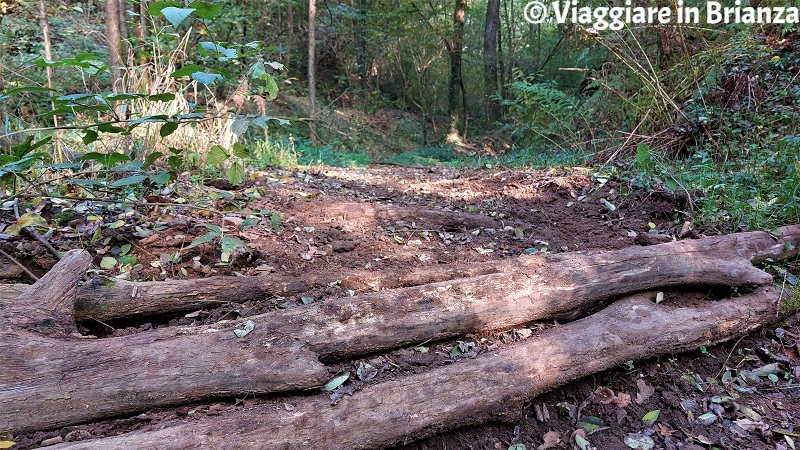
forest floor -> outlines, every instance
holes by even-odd
[[[126,323],[82,323],[82,332],[114,337],[169,325],[200,325],[323,301],[375,288],[368,273],[402,273],[442,264],[464,267],[477,262],[513,258],[525,253],[616,249],[712,234],[712,230],[690,230],[685,200],[665,192],[619,192],[625,187],[583,169],[522,170],[518,169],[425,168],[378,165],[362,168],[305,167],[256,173],[241,189],[227,191],[223,182],[199,188],[186,183],[147,199],[162,206],[141,205],[133,209],[110,211],[99,202],[67,201],[32,206],[51,223],[68,209],[73,212],[48,239],[60,250],[83,247],[95,253],[98,266],[105,257],[128,263],[134,269],[120,275],[120,264],[97,273],[137,280],[193,278],[213,275],[292,276],[324,272],[342,277],[337,282],[319,286],[299,296],[241,303],[229,298],[216,309]],[[397,448],[408,449],[506,449],[518,443],[529,449],[574,448],[576,429],[597,449],[659,448],[672,449],[789,449],[800,444],[800,322],[797,316],[736,341],[682,355],[635,362],[576,381],[537,398],[527,405],[520,423],[497,423],[460,428]],[[451,364],[468,364],[471,358],[526,339],[551,323],[531,323],[525,328],[480,333],[445,342],[424,343],[359,360],[329,364],[331,378],[345,372],[356,373],[360,362],[369,361],[378,369],[370,384]],[[235,398],[157,409],[133,416],[13,437],[20,449],[51,442],[97,438],[135,430],[158,429],[174,423],[246,408],[262,400],[258,398]],[[22,262],[40,275],[56,261],[37,241],[24,236],[0,242],[0,246],[22,256]],[[231,250],[228,264],[221,262],[219,239],[187,248],[196,239],[212,231],[202,223],[223,227],[223,234],[246,243]],[[218,197],[208,209],[227,211],[226,215],[167,203],[192,202],[199,189]],[[640,436],[648,434],[655,444],[651,447]],[[797,274],[796,261],[789,270]]]

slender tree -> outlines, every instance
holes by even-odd
[[[462,119],[457,111],[459,91],[462,95],[463,111],[466,111],[466,95],[463,83],[462,72],[462,61],[466,6],[466,0],[455,0],[454,20],[453,18],[454,29],[452,42],[449,47],[450,65],[450,74],[448,88],[448,110],[451,116],[450,134],[448,136],[448,140],[453,141],[457,141],[465,137],[466,123],[466,113]]]
[[[120,50],[121,43],[119,5],[118,0],[106,0],[106,37],[108,41],[109,47],[110,64],[112,81],[112,88],[113,92],[118,93],[122,91],[121,68],[122,63]]]
[[[484,67],[483,73],[484,77],[484,100],[486,119],[490,127],[499,117],[498,105],[491,98],[498,91],[498,75],[497,70],[498,66],[497,55],[498,37],[500,22],[500,0],[487,0],[485,28],[484,33],[484,51],[483,55]]]
[[[309,0],[308,31],[308,84],[309,106],[309,118],[310,136],[312,144],[316,144],[316,128],[315,124],[316,102],[315,96],[316,96],[315,74],[316,68],[316,48],[315,33],[316,11],[316,0]]]
[[[48,60],[52,60],[52,46],[50,36],[50,29],[49,25],[46,5],[44,0],[39,0],[38,6],[42,30],[45,58]],[[60,134],[56,132],[55,141],[55,146],[57,159],[63,162],[64,158],[61,147]],[[53,89],[53,67],[49,66],[46,68],[47,84],[48,88]],[[53,116],[53,123],[55,127],[59,126],[58,116]],[[52,108],[55,109],[55,106],[52,100],[53,94],[52,90],[49,93]]]
[[[366,104],[367,92],[366,50],[367,36],[367,24],[368,0],[360,0],[359,8],[358,23],[357,61],[362,101]]]

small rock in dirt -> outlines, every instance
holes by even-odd
[[[625,409],[621,408],[616,408],[613,413],[613,416],[615,420],[618,425],[622,425],[625,420],[627,417],[627,412]]]
[[[194,260],[192,262],[192,269],[196,271],[200,271],[203,269],[203,265],[200,261]]]
[[[91,433],[85,430],[75,430],[68,433],[64,438],[64,440],[69,442],[76,441],[86,440],[92,437]]]
[[[173,218],[167,222],[167,225],[172,228],[186,227],[190,224],[190,219],[184,215],[178,215]]]
[[[332,243],[332,247],[334,252],[338,253],[342,253],[352,251],[357,245],[357,241],[337,241]]]
[[[232,216],[227,216],[223,218],[223,225],[227,223],[238,229],[239,228],[240,228],[244,221],[245,220],[240,217]]]
[[[221,415],[227,408],[225,405],[219,404],[212,404],[208,409],[207,413],[210,417],[211,416]]]
[[[190,407],[188,406],[182,406],[178,408],[177,407],[176,411],[176,415],[180,417],[184,417],[189,415]]]
[[[561,441],[561,436],[559,432],[553,431],[549,431],[543,435],[543,444],[537,447],[537,450],[545,450],[558,448]]]
[[[45,446],[55,445],[56,444],[61,443],[65,440],[60,436],[55,437],[43,440],[40,445],[44,447]]]
[[[201,270],[203,274],[209,275],[212,271],[212,269],[210,266],[206,265],[204,266],[203,266]]]

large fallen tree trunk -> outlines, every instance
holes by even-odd
[[[239,302],[263,300],[275,296],[298,295],[315,287],[327,285],[338,280],[347,288],[359,289],[368,288],[376,290],[420,285],[435,282],[502,272],[525,270],[539,266],[557,266],[573,260],[572,266],[581,266],[581,258],[587,258],[584,265],[593,264],[593,253],[568,253],[552,255],[531,255],[513,259],[474,264],[465,267],[435,266],[401,274],[383,271],[357,271],[347,274],[308,274],[301,277],[260,276],[256,277],[221,277],[163,282],[132,282],[102,278],[98,278],[77,290],[75,315],[78,320],[95,319],[106,322],[131,317],[170,314],[216,306],[231,299]],[[722,259],[734,257],[760,263],[768,259],[779,260],[796,256],[800,245],[800,224],[781,228],[781,236],[775,236],[765,232],[749,232],[653,246],[654,252],[686,259],[694,254],[702,254]],[[12,287],[0,285],[0,307],[22,292],[20,286]],[[620,257],[638,251],[634,248],[621,250]]]
[[[0,409],[7,424],[0,422],[0,431],[26,431],[56,427],[149,408],[226,395],[273,392],[313,387],[322,383],[328,373],[318,360],[355,356],[413,343],[446,338],[473,331],[511,327],[534,320],[578,313],[603,301],[634,292],[671,286],[702,285],[734,286],[749,289],[769,282],[772,278],[732,252],[721,252],[718,258],[702,254],[709,248],[695,245],[698,241],[686,241],[667,245],[593,254],[557,255],[558,259],[527,259],[522,270],[361,295],[252,317],[256,329],[242,339],[231,333],[232,323],[202,328],[165,329],[129,336],[100,340],[78,340],[65,331],[55,334],[32,324],[55,324],[62,328],[73,326],[71,322],[41,311],[36,290],[53,283],[44,279],[1,311],[0,315],[19,318],[5,324],[0,335],[0,348],[7,357],[0,363],[8,365],[0,371]],[[53,271],[73,262],[66,258]],[[97,388],[87,389],[86,380],[90,380]]]
[[[626,361],[677,353],[720,342],[748,333],[775,317],[777,295],[773,287],[766,287],[750,294],[713,303],[681,307],[655,304],[648,296],[640,295],[620,301],[585,319],[552,329],[510,348],[481,355],[475,359],[434,369],[429,372],[371,386],[333,405],[325,395],[286,398],[222,415],[183,422],[155,431],[140,431],[99,440],[58,445],[53,449],[124,449],[133,448],[178,449],[213,448],[240,449],[378,449],[460,427],[493,420],[516,421],[529,399],[570,381],[613,367]],[[292,412],[286,411],[285,404],[292,404]]]

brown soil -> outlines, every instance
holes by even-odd
[[[256,173],[248,186],[210,205],[213,209],[230,211],[228,217],[183,207],[140,207],[131,212],[109,211],[96,204],[84,205],[83,214],[50,238],[62,251],[89,242],[97,228],[85,216],[102,214],[105,224],[123,219],[123,227],[100,227],[104,236],[88,249],[97,252],[96,263],[129,242],[140,266],[130,273],[132,281],[227,274],[297,276],[312,273],[340,274],[340,282],[319,286],[299,296],[241,303],[234,299],[218,308],[177,317],[156,317],[134,323],[112,324],[82,323],[84,332],[106,335],[130,334],[169,324],[198,324],[251,315],[294,304],[344,296],[373,288],[367,281],[349,275],[355,270],[400,273],[445,263],[465,266],[482,261],[515,257],[527,251],[561,252],[594,249],[612,249],[698,235],[683,228],[687,216],[681,199],[669,193],[638,192],[620,195],[621,185],[603,180],[584,170],[433,169],[377,166],[360,169],[314,168]],[[456,429],[397,449],[506,449],[517,443],[532,448],[573,448],[572,434],[588,421],[600,424],[585,437],[597,449],[627,449],[623,441],[630,433],[648,433],[658,448],[786,449],[800,427],[800,326],[796,319],[732,343],[673,357],[643,361],[584,378],[538,398],[524,409],[522,422]],[[535,323],[529,329],[487,333],[390,352],[361,360],[330,364],[330,373],[356,372],[361,362],[370,362],[378,371],[366,384],[417,373],[511,345],[552,324]],[[218,415],[268,399],[244,398],[152,410],[136,416],[13,437],[17,448],[33,448],[48,439],[80,440],[124,433],[136,429],[152,429],[201,416]],[[247,242],[248,248],[233,251],[230,264],[221,264],[219,240],[184,250],[194,239],[210,231],[201,222],[227,228],[225,235]],[[39,274],[55,262],[34,240],[22,239],[3,244]],[[777,383],[763,375],[756,381],[735,383],[737,376],[778,361],[780,368]],[[631,405],[600,402],[601,388],[630,395]],[[162,193],[157,202],[171,202],[192,196],[192,189]],[[135,228],[160,228],[151,238],[134,237]],[[655,425],[644,424],[641,417],[653,410],[661,410]],[[62,207],[39,204],[43,216],[52,218]],[[552,447],[542,446],[547,432],[562,441]],[[714,421],[700,426],[696,418],[711,411]],[[452,357],[451,350],[461,342],[465,354]],[[250,216],[254,225],[242,231],[237,227]]]

